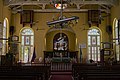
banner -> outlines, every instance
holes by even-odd
[[[34,48],[33,55],[31,61],[31,62],[35,62],[34,61],[36,57],[35,46]]]
[[[80,45],[80,63],[82,63],[82,49]]]

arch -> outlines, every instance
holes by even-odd
[[[69,40],[69,44],[68,47],[69,45],[69,50],[74,51],[76,50],[76,42],[75,38],[76,40],[76,35],[74,31],[71,27],[67,26],[69,27],[65,27],[61,29],[62,28],[57,27],[53,27],[48,30],[45,36],[45,38],[46,50],[50,51],[54,50],[53,47],[53,42],[54,36],[58,33],[62,33],[66,34]]]
[[[59,30],[60,32],[61,28],[59,26],[57,27],[51,27],[47,32],[47,34],[54,31]],[[75,34],[74,30],[69,26],[62,28],[62,31],[67,31],[71,32]]]
[[[7,18],[5,18],[3,22],[3,37],[4,39],[8,39],[9,33],[9,22]],[[8,51],[8,44],[6,40],[3,40],[2,55],[5,55]]]
[[[101,40],[101,31],[98,27],[92,26],[94,27],[91,27],[87,34],[88,34],[87,36],[88,38],[88,42],[87,44],[88,48],[87,46],[88,53],[87,51],[88,55],[88,60],[100,61],[100,54]]]
[[[30,62],[31,62],[32,56],[33,56],[34,46],[34,30],[33,32],[32,28],[28,27],[25,27],[20,30],[20,35],[19,35],[21,43],[20,45],[20,49],[19,60],[25,63]]]
[[[100,31],[100,35],[102,35],[102,33],[101,29],[96,26],[93,26],[89,28],[92,29],[98,29]],[[102,41],[102,36],[101,39]]]

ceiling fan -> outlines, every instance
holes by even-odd
[[[101,13],[98,18],[99,20],[104,21],[104,17],[105,18],[110,16],[110,13],[106,13],[105,15],[101,15],[103,14]]]
[[[46,29],[42,28],[41,29],[37,27],[36,31],[40,30],[44,30]]]
[[[102,21],[105,20],[103,19],[110,16],[110,15],[109,11],[110,13],[109,6],[99,5],[98,4],[99,10],[98,8],[99,12],[99,16],[98,19]],[[102,12],[102,8],[106,9],[106,12],[103,14]]]
[[[92,30],[88,28],[83,28],[81,31],[88,30]]]
[[[81,31],[88,30],[92,30],[89,28],[84,27],[89,25],[87,24],[83,24],[82,28],[81,29],[80,27]]]
[[[39,21],[35,21],[31,23],[33,24],[31,25],[36,25],[34,24],[39,23]]]

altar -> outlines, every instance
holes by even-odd
[[[56,62],[72,62],[70,61],[75,59],[77,63],[78,59],[78,51],[62,51],[58,50],[60,51],[44,51],[44,61],[45,63]]]
[[[74,49],[69,47],[69,43],[71,45],[75,45],[70,43],[72,42],[69,41],[68,35],[62,32],[60,33],[55,34],[52,40],[53,44],[51,47],[46,46],[48,47],[46,52],[45,50],[44,53],[44,62],[47,63],[56,62],[60,63],[69,62],[70,64],[71,60],[76,60],[77,63],[78,59],[78,51],[75,51],[75,47]],[[53,49],[50,49],[51,48]],[[50,50],[52,51],[49,51]]]
[[[52,58],[52,61],[50,62],[54,62],[52,63],[56,62],[60,63],[59,62],[67,63],[71,62],[71,58],[64,57],[60,58],[62,57],[58,58],[59,57],[55,58]]]

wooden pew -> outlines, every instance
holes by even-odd
[[[34,64],[31,65],[25,64],[23,65],[19,66],[21,65],[17,66],[0,66],[0,80],[49,80],[50,74],[50,65],[47,64],[47,65],[42,64],[44,65],[39,64],[35,65],[37,64],[32,65]]]
[[[120,72],[112,71],[108,70],[110,71],[97,71],[93,70],[95,71],[90,70],[92,71],[87,70],[83,72],[79,72],[78,74],[80,75],[77,77],[79,80],[120,80]]]
[[[111,66],[98,66],[94,64],[73,64],[72,67],[72,71],[74,80],[120,80],[120,68],[119,70],[120,66],[120,65],[118,66],[113,66],[115,65]]]

